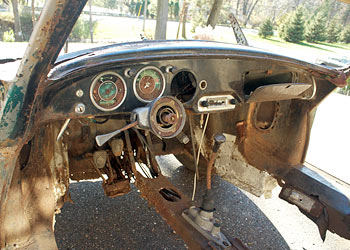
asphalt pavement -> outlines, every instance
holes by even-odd
[[[101,185],[101,181],[92,181],[77,182],[70,184],[70,191],[74,204],[66,203],[62,209],[62,213],[56,216],[56,223],[55,227],[56,239],[59,249],[173,249],[186,249],[186,245],[161,218],[156,212],[154,208],[148,206],[147,201],[141,198],[137,189],[133,187],[131,192],[125,196],[114,198],[105,197]],[[276,193],[272,199],[257,198],[224,181],[218,177],[214,177],[213,185],[216,195],[217,218],[221,220],[225,234],[239,238],[252,250],[271,249],[332,249],[343,250],[350,249],[350,242],[328,232],[325,244],[319,238],[317,227],[294,207],[278,199]],[[193,173],[180,165],[172,156],[160,157],[159,162],[163,172],[182,192],[190,197],[192,191]],[[195,200],[200,201],[205,187],[205,180],[200,180]]]

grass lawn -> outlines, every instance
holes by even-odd
[[[309,56],[313,58],[329,56],[329,55],[336,54],[340,56],[350,55],[350,44],[333,44],[324,42],[316,43],[309,43],[305,41],[297,44],[293,43],[287,42],[276,36],[273,36],[269,38],[265,39],[260,38],[257,34],[251,33],[246,34],[248,40],[252,41],[257,44],[262,44],[278,47],[283,51],[287,52],[290,51],[290,53],[293,57],[293,54],[300,55],[305,57],[304,59]]]
[[[335,54],[341,56],[349,54],[350,48],[350,44],[332,44],[324,42],[320,43],[309,43],[305,41],[298,44],[286,42],[276,36],[265,39],[260,38],[254,30],[246,30],[244,31],[250,45],[293,57],[312,62],[319,57],[326,57]],[[95,34],[95,40],[99,42],[118,42],[135,41],[140,40],[140,34],[144,34],[150,39],[152,39],[155,30],[156,20],[148,19],[146,21],[146,31],[142,32],[143,23],[143,19],[123,17],[95,17],[98,23]],[[196,30],[197,34],[191,33],[191,24],[187,22],[186,29],[186,35],[188,39],[193,39],[194,36],[200,34],[207,34],[210,39],[224,42],[235,43],[235,37],[231,27],[217,26],[215,30],[212,30],[208,28]],[[167,39],[176,39],[176,35],[178,27],[178,22],[172,21],[168,21],[167,34]]]
[[[264,39],[260,38],[258,35],[249,33],[251,34],[247,34],[248,39],[251,39],[258,42],[269,42],[272,44],[286,48],[293,49],[305,49],[303,48],[310,49],[308,48],[316,49],[324,51],[335,52],[333,51],[339,49],[344,50],[350,50],[350,44],[336,44],[323,42],[315,43],[309,43],[305,41],[302,42],[297,44],[293,43],[287,42],[276,36],[274,36]]]

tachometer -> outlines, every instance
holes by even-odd
[[[140,101],[145,102],[150,102],[155,99],[161,96],[163,93],[165,89],[165,79],[163,73],[157,68],[153,66],[148,66],[139,71],[135,77],[133,85],[134,92],[136,96]]]
[[[114,72],[105,72],[98,75],[93,81],[90,88],[90,96],[91,100],[95,107],[103,111],[111,111],[117,109],[123,102],[125,100],[127,91],[125,82],[122,77],[118,74]]]

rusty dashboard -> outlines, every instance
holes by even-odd
[[[285,83],[294,83],[305,84],[298,93],[305,92],[312,84],[312,80],[307,72],[305,63],[293,59],[254,49],[220,43],[197,41],[176,41],[170,42],[148,41],[108,46],[94,50],[83,51],[78,54],[66,55],[58,59],[55,66],[49,75],[49,84],[44,94],[41,120],[47,120],[84,117],[91,116],[103,116],[125,114],[162,96],[174,96],[182,102],[185,108],[197,113],[226,111],[234,109],[238,104],[247,102],[255,90],[262,86]],[[317,71],[328,71],[315,65],[311,65]]]

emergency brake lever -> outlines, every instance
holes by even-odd
[[[103,145],[109,140],[113,137],[124,131],[134,127],[138,125],[138,121],[131,122],[133,123],[128,124],[122,128],[107,134],[95,136],[97,137],[95,139],[98,146],[102,146]]]

